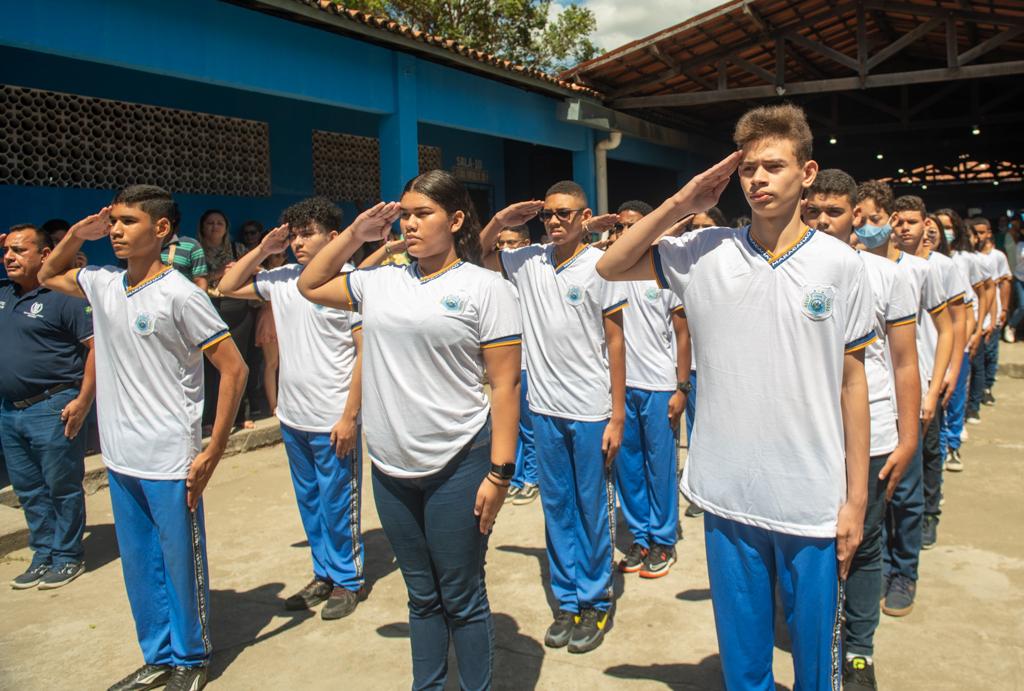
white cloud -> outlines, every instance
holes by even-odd
[[[644,37],[684,21],[715,6],[722,4],[726,0],[631,0],[627,2],[620,0],[585,0],[584,4],[594,12],[597,22],[597,29],[593,37],[595,43],[602,51],[609,51],[624,44]]]

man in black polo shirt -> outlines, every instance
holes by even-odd
[[[86,435],[79,433],[93,403],[95,381],[91,350],[93,333],[91,309],[86,301],[42,288],[36,276],[53,246],[47,234],[34,226],[22,224],[0,239],[7,279],[0,279],[0,404],[0,438],[11,483],[24,510],[34,554],[29,568],[10,583],[14,589],[62,587],[84,571],[82,540],[85,522],[83,482]]]

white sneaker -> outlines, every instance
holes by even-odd
[[[1002,337],[1005,342],[1010,343],[1016,343],[1016,338],[1015,329],[1010,326],[1006,326],[1003,331]]]
[[[968,431],[965,427],[960,434],[960,438],[961,442],[965,442],[969,439],[969,435]]]

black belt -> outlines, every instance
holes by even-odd
[[[19,401],[11,402],[16,409],[25,409],[50,398],[58,393],[78,386],[78,383],[64,383],[52,387],[35,396]]]

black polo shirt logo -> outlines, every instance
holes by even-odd
[[[25,316],[32,318],[43,318],[42,312],[44,307],[43,303],[37,301],[32,304],[28,310],[24,312]]]

